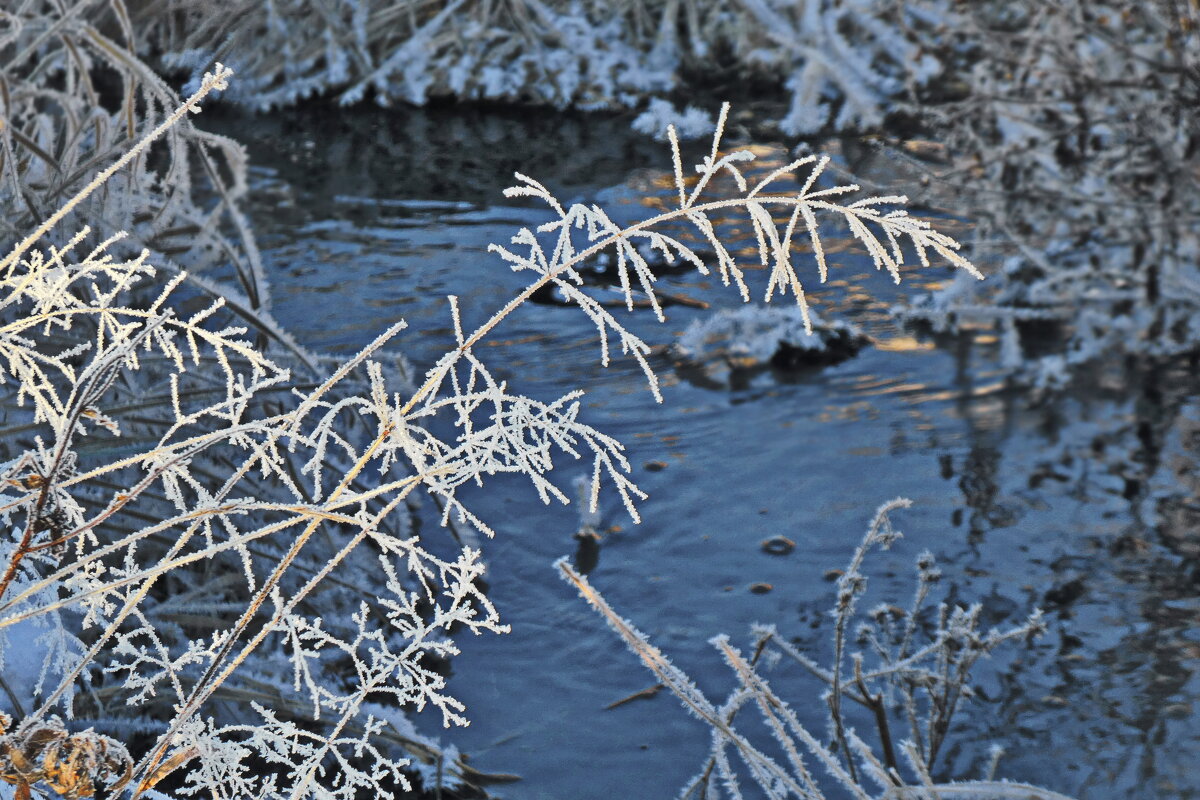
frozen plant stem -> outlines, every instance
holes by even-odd
[[[854,612],[857,599],[866,590],[866,580],[860,572],[863,561],[869,549],[877,543],[885,550],[899,537],[899,533],[893,530],[888,513],[896,509],[910,507],[911,501],[904,498],[896,498],[880,507],[873,518],[866,535],[854,553],[849,566],[837,582],[838,593],[835,613],[834,662],[832,672],[832,689],[828,697],[832,722],[853,781],[858,780],[853,756],[846,735],[841,707],[842,693],[841,673],[844,656],[846,627]],[[889,757],[889,766],[894,766],[895,760],[890,745],[890,738],[881,728],[881,735],[887,743],[886,752]],[[869,695],[864,692],[864,703],[866,699]]]

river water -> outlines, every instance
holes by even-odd
[[[831,227],[832,281],[810,293],[821,315],[858,323],[875,343],[842,364],[799,371],[696,369],[657,355],[666,403],[655,404],[636,365],[624,358],[602,369],[594,329],[579,310],[529,303],[477,350],[515,388],[542,400],[584,388],[587,420],[625,443],[639,484],[650,496],[634,526],[614,497],[605,497],[598,553],[577,553],[578,509],[542,505],[529,487],[498,479],[469,499],[499,535],[485,544],[491,596],[513,633],[460,640],[450,690],[467,704],[471,727],[442,733],[425,719],[426,730],[469,755],[473,767],[522,776],[492,792],[510,799],[670,798],[703,764],[709,735],[666,692],[607,708],[655,681],[552,569],[555,558],[574,555],[615,608],[638,626],[716,701],[733,685],[709,638],[724,631],[745,649],[752,622],[768,622],[820,659],[828,658],[833,587],[824,573],[846,563],[876,505],[900,495],[914,504],[894,517],[905,537],[894,550],[871,557],[868,601],[908,602],[916,553],[929,548],[944,567],[943,588],[953,602],[983,602],[988,625],[1015,625],[1036,605],[1049,613],[1050,633],[1030,646],[1016,645],[977,667],[978,697],[961,712],[942,763],[942,777],[978,777],[993,741],[1006,747],[997,775],[1091,798],[1199,797],[1200,548],[1200,388],[1191,362],[1101,364],[1060,397],[1036,397],[1006,385],[990,329],[937,340],[902,329],[888,315],[890,305],[949,280],[949,268],[910,270],[897,288]],[[656,213],[671,162],[666,148],[632,134],[624,122],[579,116],[447,109],[295,114],[222,124],[249,145],[256,178],[251,211],[271,280],[274,314],[306,347],[336,354],[351,354],[398,318],[411,326],[396,343],[421,372],[452,342],[445,294],[459,295],[466,325],[482,320],[524,285],[486,246],[548,219],[543,209],[500,196],[515,169],[539,178],[564,199],[600,203],[618,220]],[[739,302],[735,292],[699,275],[682,273],[663,278],[667,292],[712,306],[672,305],[665,326],[638,312],[629,325],[654,345],[670,345],[690,321]],[[814,733],[825,732],[821,687],[784,662],[766,674]],[[780,535],[797,543],[785,556],[765,552],[761,542]],[[755,151],[767,165],[787,158],[783,146],[763,144]],[[748,710],[741,722],[752,737],[763,733]],[[586,468],[564,462],[560,472],[566,482]],[[938,224],[965,237],[965,226],[948,219]]]

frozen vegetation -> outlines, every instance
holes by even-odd
[[[1199,340],[1200,238],[1200,7],[1174,2],[1027,2],[964,4],[950,22],[944,41],[963,55],[954,100],[920,108],[955,162],[932,171],[932,185],[956,189],[977,224],[977,258],[998,262],[985,290],[959,283],[917,305],[909,314],[941,330],[953,330],[963,321],[995,322],[1004,337],[1009,360],[1023,376],[1046,388],[1061,386],[1076,366],[1116,352],[1156,357],[1194,351]],[[1023,328],[1036,321],[1062,326],[1063,344],[1059,351],[1017,366]]]
[[[591,460],[591,507],[602,485],[612,487],[636,521],[639,497],[619,442],[579,420],[578,392],[546,404],[508,391],[475,352],[474,346],[539,289],[553,285],[593,321],[606,363],[613,344],[638,361],[656,398],[659,390],[645,343],[578,287],[578,265],[601,250],[610,250],[629,304],[635,284],[654,302],[654,275],[637,243],[716,275],[749,299],[746,275],[715,232],[712,214],[741,210],[759,234],[769,296],[793,292],[806,331],[812,326],[790,250],[802,222],[825,277],[815,216],[840,218],[883,268],[897,277],[902,238],[925,260],[930,251],[969,271],[956,242],[893,206],[901,197],[839,201],[858,187],[820,184],[824,162],[804,157],[750,185],[741,172],[751,153],[719,149],[726,108],[693,183],[686,181],[678,141],[669,129],[678,206],[623,228],[597,206],[564,205],[538,182],[521,174],[509,194],[543,201],[558,218],[492,249],[516,271],[531,273],[528,287],[473,331],[462,328],[456,297],[448,298],[455,338],[445,356],[416,383],[386,370],[380,350],[403,326],[387,329],[368,347],[305,389],[226,317],[220,296],[184,318],[175,309],[184,274],[158,282],[146,250],[130,258],[114,257],[120,234],[85,250],[86,227],[60,246],[37,246],[86,198],[230,79],[220,64],[176,111],[14,246],[2,262],[7,320],[2,341],[7,389],[37,435],[29,448],[5,465],[1,511],[12,528],[0,590],[2,651],[41,662],[30,697],[27,672],[6,689],[12,713],[1,717],[0,774],[23,797],[50,791],[73,798],[128,791],[136,798],[180,772],[184,791],[225,798],[303,796],[345,798],[410,789],[414,774],[438,787],[470,781],[452,753],[417,735],[396,709],[436,708],[446,726],[467,723],[435,662],[459,652],[449,632],[504,632],[496,610],[480,590],[481,552],[466,545],[449,559],[434,554],[405,522],[406,499],[420,490],[444,508],[443,521],[492,532],[458,497],[458,488],[504,472],[524,475],[543,501],[570,499],[550,477],[557,456]],[[710,268],[693,248],[659,229],[678,220],[693,225],[716,254]],[[115,461],[79,445],[94,436],[129,440]],[[122,424],[122,408],[148,398],[162,417]],[[723,172],[739,187],[740,197],[709,199],[703,190]],[[380,575],[383,596],[339,578],[348,569]],[[427,423],[440,415],[453,422],[457,436],[441,439]],[[236,618],[230,628],[197,629],[197,619]],[[219,699],[236,699],[239,715],[212,708]],[[775,181],[795,174],[799,189],[776,191]],[[789,219],[781,231],[768,209],[777,208]],[[207,580],[189,587],[197,568]]]
[[[703,0],[420,2],[18,0],[0,12],[2,257],[0,266],[0,383],[14,436],[0,472],[0,778],[11,797],[175,796],[352,798],[471,788],[486,782],[453,750],[419,733],[400,709],[431,709],[447,727],[468,722],[443,668],[464,634],[506,632],[481,583],[485,568],[474,532],[493,533],[458,491],[505,473],[524,477],[543,502],[571,500],[554,467],[580,458],[590,465],[587,504],[594,515],[601,490],[613,492],[636,521],[641,498],[621,442],[582,421],[579,393],[534,401],[494,375],[476,346],[542,289],[584,312],[595,328],[601,362],[631,357],[660,398],[651,347],[589,292],[580,270],[605,253],[627,310],[643,299],[661,320],[656,268],[684,263],[757,302],[791,294],[787,308],[750,305],[693,323],[675,346],[687,359],[768,362],[789,348],[819,361],[861,336],[849,325],[816,320],[801,284],[829,276],[822,225],[838,225],[896,282],[905,263],[955,265],[956,280],[902,313],[943,332],[980,320],[997,328],[1011,376],[1051,390],[1069,382],[1072,368],[1113,351],[1162,355],[1196,350],[1200,299],[1200,10],[1192,3]],[[629,111],[636,129],[669,142],[671,206],[620,225],[599,205],[568,204],[524,173],[506,195],[544,204],[551,221],[492,245],[494,256],[528,279],[527,287],[472,329],[450,296],[445,355],[421,375],[391,349],[399,324],[344,362],[304,351],[270,316],[270,292],[245,215],[246,159],[239,144],[201,131],[187,119],[215,94],[263,111],[322,94],[340,102],[421,103],[443,98]],[[749,656],[714,638],[737,683],[728,700],[714,704],[566,563],[558,568],[665,685],[712,730],[712,752],[685,797],[742,797],[745,777],[769,798],[1045,797],[1054,793],[1002,782],[936,785],[933,766],[977,661],[1000,644],[1039,633],[1042,620],[984,632],[977,605],[931,604],[937,567],[922,553],[912,607],[875,606],[854,632],[877,665],[848,650],[868,550],[893,544],[892,503],[881,508],[837,586],[834,664],[822,667],[764,626]],[[744,170],[754,153],[721,147],[728,116],[682,101],[711,68],[780,89],[776,130],[790,137],[833,131],[870,133],[886,146],[891,123],[937,136],[945,146],[938,164],[911,160],[931,198],[955,197],[977,225],[973,258],[895,195],[862,196],[858,185],[832,179],[828,159],[805,155],[758,180]],[[759,659],[790,659],[824,685],[831,731],[808,732],[757,669]],[[735,213],[754,235],[761,287],[721,233]],[[1024,358],[1026,325],[1049,320],[1062,328],[1060,348],[1034,362]],[[775,740],[765,752],[732,725],[741,706],[755,705]],[[417,532],[410,512],[420,495],[436,508],[444,530]],[[851,730],[847,699],[877,731],[877,747]],[[680,139],[711,136],[708,149],[685,153]],[[189,75],[184,101],[161,76]],[[916,619],[928,607],[937,623],[919,639]],[[369,589],[343,576],[353,571],[378,576]]]
[[[1,223],[12,237],[121,147],[122,136],[162,115],[171,104],[168,87],[146,64],[197,80],[218,59],[240,74],[225,100],[269,110],[321,94],[342,103],[424,103],[444,98],[630,111],[636,129],[661,138],[672,123],[681,139],[704,137],[711,129],[711,89],[754,85],[776,115],[767,128],[790,137],[832,132],[864,133],[916,167],[932,198],[976,223],[977,258],[994,280],[924,298],[904,313],[939,330],[955,331],[963,321],[996,325],[1015,359],[1030,323],[1059,325],[1063,343],[1056,353],[1012,367],[1015,379],[1059,387],[1075,367],[1112,350],[1152,354],[1187,352],[1196,338],[1200,200],[1200,9],[1179,0],[955,3],[944,0],[627,0],[617,3],[588,0],[434,0],[397,3],[380,0],[154,0],[80,0],[51,28],[60,8],[47,0],[20,0],[0,31],[11,89],[13,124],[0,133],[17,166],[0,174],[0,190],[18,212]],[[135,191],[145,202],[89,201],[80,219],[101,219],[145,244],[165,265],[183,256],[194,282],[206,282],[218,261],[237,278],[204,287],[227,295],[231,308],[254,309],[254,324],[280,339],[287,335],[271,325],[255,245],[235,204],[245,185],[238,147],[183,124],[168,134],[171,168],[157,175],[146,174],[147,161],[111,181],[105,197]],[[937,162],[910,157],[921,149],[913,134],[939,141]],[[206,189],[193,191],[192,161],[203,167]],[[95,102],[114,88],[112,102]]]

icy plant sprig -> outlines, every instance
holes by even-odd
[[[983,276],[958,252],[959,243],[901,209],[884,210],[905,200],[902,196],[870,197],[843,204],[838,199],[859,189],[856,185],[817,186],[829,159],[801,158],[773,171],[751,186],[742,168],[755,157],[749,150],[720,151],[729,105],[721,109],[709,152],[695,168],[696,179],[685,178],[678,136],[668,129],[678,207],[622,228],[600,206],[577,203],[566,207],[542,183],[522,174],[505,196],[535,198],[545,203],[557,218],[534,229],[522,228],[507,245],[490,246],[517,272],[532,271],[536,278],[470,334],[462,330],[456,298],[449,298],[457,345],[429,371],[419,389],[396,409],[397,416],[419,420],[449,410],[462,428],[461,447],[449,449],[421,432],[422,446],[407,455],[418,464],[435,457],[461,456],[470,467],[453,469],[439,482],[447,519],[453,511],[486,530],[486,525],[457,501],[456,487],[485,473],[516,471],[530,476],[541,496],[569,503],[569,495],[543,478],[553,446],[573,455],[591,451],[594,488],[605,478],[616,489],[633,519],[638,519],[635,501],[642,494],[626,476],[628,468],[619,443],[578,422],[578,393],[572,393],[545,407],[509,392],[474,353],[475,345],[538,291],[551,285],[584,311],[596,326],[603,364],[610,362],[610,336],[639,364],[656,399],[662,400],[647,344],[583,289],[579,265],[606,250],[612,255],[628,309],[632,311],[635,285],[645,292],[659,321],[664,318],[654,290],[657,278],[640,245],[646,245],[670,264],[681,258],[705,275],[711,270],[697,249],[666,231],[681,223],[692,225],[715,256],[716,270],[726,285],[736,284],[744,301],[751,296],[743,270],[718,232],[728,213],[745,212],[755,233],[760,265],[771,267],[764,298],[792,291],[810,327],[804,290],[790,253],[802,226],[810,242],[821,282],[829,274],[817,218],[827,216],[841,220],[868,251],[876,264],[898,282],[903,258],[902,241],[913,247],[920,263],[927,266],[929,250],[978,278]],[[738,191],[734,197],[709,192],[722,173],[731,177]],[[799,172],[798,189],[789,190],[779,184]],[[489,425],[479,429],[472,420],[485,408]],[[787,212],[786,221],[776,222],[772,209]]]
[[[508,197],[531,197],[545,202],[558,218],[534,230],[522,229],[510,242],[518,248],[491,245],[517,271],[531,270],[539,277],[468,340],[467,347],[540,288],[551,284],[588,314],[600,335],[602,363],[609,363],[609,334],[617,336],[623,352],[630,354],[640,363],[656,399],[661,400],[656,378],[647,359],[648,345],[621,325],[605,308],[579,288],[584,282],[576,267],[589,258],[611,248],[628,309],[632,310],[635,285],[645,292],[660,322],[664,318],[653,287],[657,279],[639,243],[660,254],[668,264],[682,258],[704,275],[711,270],[695,248],[667,232],[673,223],[691,224],[712,251],[716,272],[726,286],[735,284],[744,302],[751,299],[745,273],[718,232],[728,212],[745,211],[754,232],[759,264],[769,269],[764,301],[791,291],[803,313],[807,332],[812,328],[802,282],[791,257],[797,235],[806,235],[815,259],[819,281],[827,280],[828,268],[821,237],[819,217],[839,218],[870,255],[877,269],[885,269],[897,283],[904,260],[902,242],[908,241],[922,266],[929,266],[929,250],[981,280],[982,276],[959,252],[959,243],[901,209],[885,210],[908,200],[902,196],[867,197],[843,204],[839,199],[860,189],[854,184],[819,187],[829,157],[805,156],[776,169],[751,186],[743,170],[756,157],[748,149],[722,153],[721,145],[730,105],[723,105],[709,151],[695,167],[696,179],[685,178],[679,141],[673,127],[669,129],[677,207],[622,228],[601,208],[577,203],[565,208],[541,183],[518,173],[519,184],[505,191]],[[723,173],[736,184],[737,194],[731,197],[705,193]],[[791,191],[779,184],[786,178],[794,178],[799,188]],[[578,229],[587,234],[583,245],[574,241]],[[771,213],[774,209],[786,214],[781,225]],[[537,234],[550,234],[545,242]]]
[[[729,757],[731,747],[757,786],[772,800],[794,797],[821,800],[828,796],[806,760],[821,763],[822,771],[854,800],[934,796],[940,798],[1013,797],[1069,800],[1056,792],[1021,784],[986,780],[939,784],[932,779],[933,765],[961,700],[971,695],[970,681],[973,665],[1004,643],[1030,639],[1046,631],[1040,610],[1008,629],[979,630],[980,605],[938,608],[937,625],[923,645],[915,645],[919,616],[940,574],[927,550],[917,557],[917,590],[909,610],[882,604],[870,610],[859,639],[871,645],[880,663],[867,669],[863,653],[851,654],[852,674],[844,676],[846,633],[856,616],[857,603],[866,590],[864,559],[874,547],[888,548],[901,536],[890,523],[890,513],[911,503],[900,498],[880,506],[837,584],[831,616],[835,620],[833,664],[824,668],[767,624],[753,627],[753,656],[745,658],[722,633],[710,640],[735,675],[736,685],[720,707],[706,698],[689,678],[629,622],[618,615],[595,588],[563,559],[555,564],[562,577],[599,613],[666,688],[672,691],[687,709],[712,729],[712,747],[703,769],[682,790],[679,797],[709,800],[724,796],[738,800],[743,797],[736,766]],[[773,651],[793,659],[826,686],[834,749],[812,734],[758,671],[760,659]],[[738,711],[750,702],[756,706],[787,762],[781,765],[733,724]],[[851,728],[841,700],[848,699],[870,711],[880,738],[880,756]],[[892,690],[900,694],[899,708],[910,721],[912,739],[894,743],[891,732]],[[902,776],[896,748],[904,755],[913,778]]]
[[[920,620],[942,575],[931,552],[924,551],[916,558],[916,590],[908,609],[882,602],[861,615],[857,614],[857,600],[866,592],[866,579],[861,570],[864,557],[874,545],[886,550],[901,535],[890,527],[888,512],[912,504],[900,498],[881,507],[845,571],[837,579],[837,602],[831,613],[835,623],[833,665],[827,670],[779,635],[774,626],[756,626],[755,634],[764,645],[770,644],[828,685],[831,722],[849,767],[853,769],[853,749],[847,740],[841,700],[847,697],[870,712],[879,734],[883,760],[890,773],[899,770],[889,716],[891,698],[897,695],[911,738],[900,746],[920,758],[919,773],[931,773],[961,700],[971,697],[970,674],[977,661],[1008,641],[1033,639],[1047,630],[1040,610],[1035,609],[1026,620],[1005,630],[993,629],[984,633],[979,629],[982,604],[954,608],[943,603],[936,607],[936,627],[930,632],[923,632]],[[868,647],[879,663],[867,669],[863,652],[852,653],[850,676],[844,674],[846,635],[856,617],[865,616],[855,631],[857,640]],[[916,644],[919,632],[929,641]]]

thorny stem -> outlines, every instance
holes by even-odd
[[[379,347],[403,325],[397,325],[390,328],[362,351],[356,359],[352,359],[316,390],[312,392],[301,406],[289,414],[276,415],[265,419],[196,436],[171,446],[176,450],[175,456],[154,470],[139,484],[115,500],[114,505],[71,535],[81,532],[100,523],[103,517],[112,513],[128,502],[173,463],[191,456],[217,441],[231,437],[239,433],[267,429],[275,439],[284,434],[282,429],[271,428],[271,423],[293,420],[295,425],[308,409],[343,375],[353,366]],[[111,463],[90,472],[77,475],[60,483],[60,487],[68,486],[123,467],[143,462],[154,453],[137,455]],[[326,502],[321,509],[308,509],[284,506],[280,510],[289,510],[301,516],[310,516],[314,524],[322,519],[333,519],[341,515],[332,515],[322,509],[334,508],[337,504]],[[171,561],[169,557],[150,573],[141,573],[152,581],[158,574],[196,559],[211,551],[203,551],[199,554]],[[162,529],[188,518],[197,519],[220,512],[220,507],[178,517],[158,527]],[[401,488],[409,482],[406,480],[376,488],[375,493],[393,488]],[[261,535],[283,529],[295,523],[289,522],[283,525],[270,526],[260,531]],[[135,581],[137,576],[127,580],[107,585],[103,588],[110,589]],[[36,612],[5,619],[4,624],[11,624]],[[20,499],[0,508],[0,511],[19,505],[26,500]],[[39,587],[34,586],[21,593],[17,600],[29,595]],[[254,458],[243,469],[239,469],[234,477],[239,477],[245,474]],[[46,611],[66,604],[69,599],[39,611]],[[222,497],[232,488],[232,484],[228,484],[217,497]],[[107,550],[91,555],[88,560],[93,560],[105,554]],[[59,576],[53,574],[42,582],[47,583]],[[26,546],[26,554],[40,548],[36,548]],[[12,606],[15,601],[11,601],[0,608]],[[354,499],[365,499],[365,495],[358,495]],[[153,452],[158,453],[165,448],[161,447]],[[179,547],[173,548],[173,552],[178,552],[182,543]],[[356,520],[350,519],[350,524],[355,524]],[[183,539],[190,538],[190,531]],[[72,599],[79,600],[86,594]],[[295,426],[288,425],[288,431]],[[84,562],[76,562],[76,566]]]
[[[157,774],[156,769],[163,758],[175,732],[190,716],[216,686],[220,685],[244,658],[248,651],[254,649],[273,628],[278,619],[272,620],[244,650],[229,668],[206,689],[206,685],[216,672],[216,669],[229,654],[238,637],[279,579],[322,519],[344,516],[325,513],[304,514],[311,517],[308,528],[303,532],[246,612],[203,678],[193,689],[192,696],[185,705],[185,711],[177,716],[171,729],[161,740],[161,746],[148,761],[144,774],[152,777]],[[358,536],[340,553],[323,567],[297,595],[292,598],[288,605],[281,613],[288,613],[318,583],[332,571],[335,565],[367,535],[368,530],[406,498],[419,482],[430,477],[433,473],[414,476],[402,481],[393,482],[370,492],[358,495],[342,503],[333,502],[352,482],[354,478],[365,466],[374,455],[378,448],[391,434],[392,427],[386,424],[375,441],[324,504],[324,509],[350,502],[358,502],[370,496],[375,496],[386,490],[403,489],[399,495],[391,500],[370,524],[365,525],[351,517],[345,517],[342,521],[362,525]],[[128,598],[124,608],[92,648],[92,656],[112,634],[150,588],[157,576],[168,568],[180,565],[194,559],[184,558],[173,560],[168,556],[166,564],[160,563],[159,568],[141,575],[146,579],[135,594]],[[55,702],[78,673],[77,668],[74,673],[61,683],[56,691],[42,708],[43,712]],[[226,485],[225,492],[236,482],[236,478],[248,471],[254,459],[250,459]],[[209,434],[192,440],[194,444],[203,446],[212,442],[213,436]],[[186,534],[177,541],[172,549],[172,554],[179,552],[190,536]],[[310,404],[331,385],[332,381],[322,386],[309,397]],[[358,362],[382,342],[377,340],[353,361]],[[153,783],[153,779],[142,779],[136,794],[140,794]],[[294,412],[290,415],[276,415],[279,421],[303,415]],[[205,513],[190,516],[197,518],[210,515],[218,510],[207,509]],[[303,514],[307,510],[299,508],[280,508]],[[117,500],[116,507],[109,511],[114,511],[129,498]],[[263,533],[283,528],[280,526],[269,526]],[[46,481],[43,485],[43,496],[51,483]],[[247,427],[262,428],[262,421]],[[145,456],[139,456],[129,462],[144,460]],[[183,457],[190,451],[185,450],[176,456]],[[81,661],[81,665],[90,662],[89,658]],[[80,409],[86,406],[82,403],[76,403]],[[25,550],[32,550],[25,541]],[[37,508],[44,505],[43,499]],[[153,481],[154,474],[148,478]],[[17,621],[14,617],[9,623]],[[193,525],[190,532],[197,528]],[[131,582],[135,578],[121,583]],[[77,417],[72,417],[69,424]],[[111,471],[111,467],[103,471]],[[224,491],[217,496],[223,496]],[[322,510],[312,509],[317,512]]]
[[[15,577],[20,563],[31,551],[32,538],[35,532],[35,523],[40,519],[49,495],[50,481],[48,477],[43,482],[33,509],[29,513],[28,520],[21,539],[11,557],[8,565],[0,581],[0,600],[4,595]]]
[[[0,600],[2,600],[15,577],[21,561],[34,550],[32,543],[33,536],[37,533],[59,473],[67,458],[81,416],[98,392],[102,392],[117,365],[115,361],[107,364],[100,359],[94,372],[87,372],[87,380],[82,389],[75,387],[67,405],[69,411],[61,422],[53,458],[45,473],[35,472],[41,482],[38,497],[28,515],[28,521],[20,541],[11,558],[3,576],[0,580]],[[147,324],[129,343],[129,348],[135,348],[159,325]]]
[[[596,590],[563,560],[556,565],[566,580],[573,585],[587,603],[601,614],[642,661],[678,699],[734,746],[747,764],[753,764],[799,797],[806,797],[806,792],[796,780],[772,760],[766,759],[740,734],[715,713],[710,703],[693,687],[680,685],[681,678],[660,651],[642,638],[613,610]]]
[[[11,703],[18,722],[24,719],[26,715],[19,697],[5,679],[2,673],[0,673],[0,687],[8,697]]]

